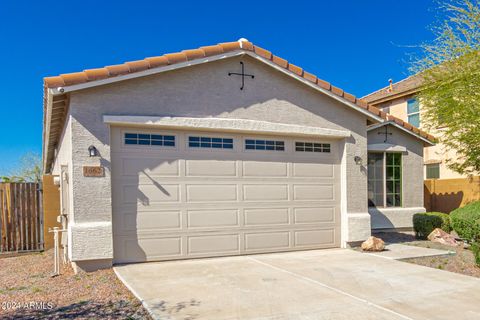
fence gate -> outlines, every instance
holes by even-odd
[[[44,249],[43,225],[42,194],[39,183],[0,183],[0,253],[10,252],[39,251]]]

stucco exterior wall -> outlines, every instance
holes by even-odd
[[[108,125],[103,123],[102,115],[128,115],[238,118],[352,131],[352,136],[345,140],[345,191],[344,212],[345,220],[349,221],[349,213],[360,228],[346,230],[345,242],[362,240],[370,233],[367,203],[367,183],[366,168],[356,165],[352,158],[357,155],[366,160],[367,148],[366,117],[344,105],[249,57],[236,57],[138,79],[131,80],[72,93],[70,97],[73,165],[72,180],[75,223],[71,226],[73,245],[72,261],[87,259],[111,259],[113,255],[111,247],[111,222],[112,218],[110,170],[110,131]],[[229,77],[228,72],[240,70],[239,60],[245,61],[246,72],[255,74],[255,79],[246,79],[245,89],[240,91],[241,78]],[[82,168],[86,165],[101,165],[105,167],[105,177],[83,178]],[[89,158],[87,148],[93,144],[100,152],[100,158]],[[80,242],[78,235],[87,233],[91,241]],[[98,249],[85,247],[98,245],[99,240],[102,244]],[[95,229],[90,234],[91,223],[95,223]]]
[[[409,228],[413,227],[412,220],[412,215],[419,212],[424,212],[423,175],[423,145],[422,141],[407,133],[390,125],[387,130],[393,134],[389,135],[386,143],[396,146],[405,147],[407,151],[402,153],[402,207],[394,208],[369,208],[369,212],[371,216],[371,221],[372,229]],[[385,135],[378,133],[386,131],[384,126],[368,132],[368,144],[379,144],[384,143]]]
[[[435,146],[424,147],[424,163],[439,163],[440,167],[440,179],[466,178],[466,177],[448,168],[446,164],[446,159],[451,159],[454,161],[457,157],[456,152],[451,150],[447,151],[444,144],[438,142]],[[408,121],[407,110],[407,101],[415,96],[409,95],[386,102],[378,106],[384,111],[389,113],[405,121]],[[442,129],[436,130],[428,132],[438,138],[441,138],[442,134]],[[421,122],[420,128],[425,130],[424,126],[422,126],[422,120]],[[424,167],[424,176],[426,180],[426,171]],[[421,103],[420,105],[420,111],[421,109]]]

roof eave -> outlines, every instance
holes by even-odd
[[[424,145],[432,146],[436,143],[432,141],[398,124],[394,121],[388,120],[390,121],[385,121],[381,123],[374,124],[367,127],[367,132],[371,131],[386,125],[391,125],[411,135],[424,142]]]

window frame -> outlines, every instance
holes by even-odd
[[[376,152],[368,152],[368,154],[382,154],[382,164],[383,168],[382,169],[383,175],[382,179],[383,195],[383,205],[381,206],[373,205],[375,206],[368,206],[371,208],[400,208],[404,207],[404,198],[403,200],[404,193],[404,189],[403,176],[404,178],[403,153],[401,152],[385,152],[387,151],[381,152],[382,151]],[[398,192],[391,192],[387,194],[387,181],[392,181],[394,186],[395,186],[396,179],[390,180],[387,179],[387,167],[390,165],[387,165],[387,154],[390,155],[398,154],[400,157],[400,163],[398,166],[400,170],[400,174],[399,181],[400,185],[399,200],[400,204],[391,206],[387,205],[387,195],[391,194],[395,195]],[[370,180],[368,173],[367,175],[367,184]],[[394,168],[398,165],[394,164],[393,163],[392,167]],[[367,203],[370,199],[367,196]],[[367,171],[368,169],[368,162],[367,164]]]
[[[187,150],[192,151],[204,151],[202,152],[209,151],[227,151],[231,152],[235,151],[236,147],[236,139],[232,136],[225,135],[205,134],[200,134],[190,133],[186,135],[185,136],[185,146]],[[224,148],[204,147],[198,146],[200,147],[194,147],[190,146],[190,138],[193,137],[203,138],[220,139],[231,139],[232,141],[232,148]],[[223,146],[223,141],[222,144]]]
[[[417,98],[412,98],[407,100],[407,122],[410,124],[414,125],[414,126],[419,128],[421,123],[420,112],[420,104]],[[412,101],[415,103],[416,103],[418,110],[414,112],[409,112],[409,105]],[[415,116],[418,115],[418,126],[415,125],[410,122],[410,116]]]
[[[303,141],[296,140],[294,141],[293,142],[293,149],[295,153],[298,152],[304,154],[325,154],[327,155],[332,153],[332,143],[328,142],[311,141],[301,140]],[[304,150],[297,150],[297,143],[301,143],[304,144],[303,147]],[[310,151],[305,150],[306,147],[305,144],[312,144],[312,150]],[[321,151],[315,151],[316,148],[320,148]],[[320,147],[316,147],[315,145],[320,145]],[[327,149],[329,150],[327,151],[323,151]]]
[[[283,152],[283,153],[287,152],[287,149],[288,141],[284,139],[274,138],[275,137],[270,138],[260,137],[243,137],[243,151],[246,152],[253,152],[270,153],[274,153]],[[283,142],[283,150],[279,150],[273,149],[274,150],[262,149],[247,149],[247,140],[252,140],[256,141],[257,140],[270,141],[279,142]]]
[[[171,150],[177,150],[178,146],[178,135],[172,132],[166,131],[154,131],[156,132],[141,130],[136,130],[126,129],[121,131],[121,144],[123,148],[139,148],[143,149],[148,148],[152,150],[156,150],[165,148]],[[127,138],[126,136],[127,134],[150,135],[150,144],[130,144],[126,143]],[[174,146],[151,144],[152,139],[151,136],[156,135],[164,137],[167,136],[173,136],[173,140]],[[136,140],[139,140],[138,136]],[[164,141],[163,137],[161,141]],[[129,138],[132,139],[134,138]],[[158,139],[153,139],[156,140]]]
[[[440,163],[432,163],[428,164],[425,164],[425,178],[428,179],[440,179]],[[436,166],[436,168],[438,171],[438,176],[433,178],[428,176],[429,170],[429,166]]]

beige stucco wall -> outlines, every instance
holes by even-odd
[[[240,78],[226,75],[231,71],[238,71],[240,58],[236,57],[138,79],[130,80],[72,93],[70,97],[72,143],[72,184],[75,222],[71,227],[71,238],[75,240],[71,257],[73,261],[96,259],[112,259],[111,229],[112,213],[110,171],[110,131],[108,125],[103,123],[103,115],[183,116],[188,117],[216,117],[248,119],[352,131],[352,136],[346,139],[343,169],[345,175],[344,226],[344,241],[358,241],[370,234],[367,201],[367,185],[366,168],[356,165],[353,160],[355,155],[367,158],[366,121],[365,116],[338,102],[263,64],[248,57],[243,58],[247,72],[256,75],[254,80],[246,79],[245,89],[240,91]],[[105,167],[105,176],[100,178],[83,177],[82,168],[86,165],[101,165]],[[87,150],[89,145],[95,145],[101,154],[101,158],[89,158]],[[348,229],[348,221],[352,221],[352,228]]]
[[[396,146],[405,147],[407,151],[402,153],[402,207],[396,208],[369,208],[371,219],[372,229],[409,228],[413,227],[412,220],[412,215],[419,212],[424,212],[423,175],[423,142],[411,135],[399,129],[389,125],[388,131],[393,134],[388,136],[387,143]],[[378,133],[386,131],[384,126],[368,132],[368,144],[380,144],[385,142],[385,135]]]
[[[457,157],[456,152],[451,150],[447,151],[444,144],[438,142],[435,146],[424,147],[424,163],[440,163],[440,179],[465,178],[466,177],[448,168],[446,164],[446,159],[452,159],[454,162]],[[407,112],[407,101],[413,97],[413,95],[410,95],[399,98],[380,104],[379,106],[382,110],[391,114],[405,121],[408,121]],[[438,130],[428,132],[441,140],[442,131],[441,129]],[[426,171],[424,167],[424,176],[426,179]],[[421,129],[425,129],[423,126],[421,121]],[[421,103],[420,108],[421,110]]]

